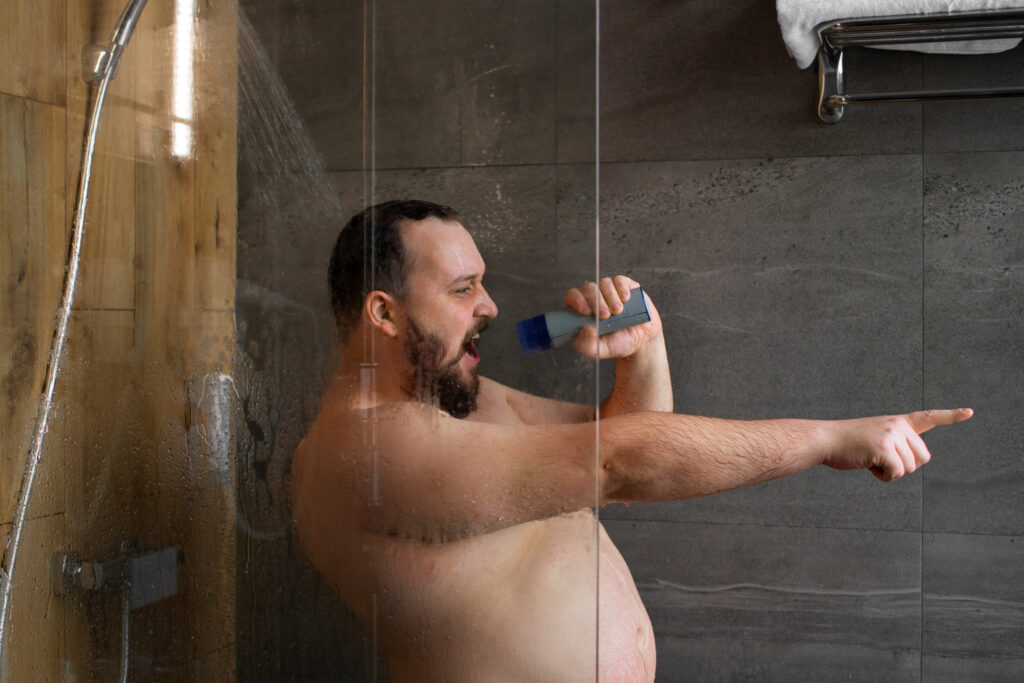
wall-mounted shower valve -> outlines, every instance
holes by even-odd
[[[130,606],[134,609],[175,594],[177,590],[177,568],[180,556],[177,547],[171,547],[156,551],[135,553],[133,544],[125,543],[122,547],[123,556],[106,561],[83,561],[78,553],[72,552],[54,553],[51,563],[51,579],[53,592],[57,595],[69,595],[79,591],[90,591],[111,589],[125,591],[130,600]]]
[[[120,587],[124,581],[124,560],[118,559],[106,562],[97,562],[83,561],[78,553],[57,553],[53,556],[51,573],[53,592],[58,595],[68,595],[81,590],[89,591]]]

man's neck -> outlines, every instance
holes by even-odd
[[[403,375],[401,365],[378,349],[376,353],[366,353],[362,347],[350,348],[342,348],[338,366],[328,391],[335,400],[341,400],[352,409],[370,409],[385,404],[416,400],[403,389]]]

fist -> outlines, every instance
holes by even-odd
[[[646,297],[647,308],[651,318],[649,322],[616,331],[599,337],[593,324],[584,326],[575,338],[575,346],[579,352],[591,358],[623,358],[636,354],[647,342],[662,337],[662,327],[660,317],[650,298]],[[598,283],[586,282],[578,288],[572,288],[567,292],[565,300],[568,307],[581,315],[592,317],[596,314],[602,320],[622,312],[624,302],[629,300],[631,290],[639,286],[637,282],[626,276],[602,277]]]

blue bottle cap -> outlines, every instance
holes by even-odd
[[[523,353],[529,354],[550,349],[552,342],[544,314],[517,322],[517,328]]]

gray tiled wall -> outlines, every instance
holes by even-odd
[[[488,263],[488,285],[503,311],[483,342],[484,372],[522,388],[586,402],[595,398],[594,369],[566,351],[523,359],[515,348],[514,321],[559,303],[563,289],[594,273],[595,207],[600,206],[602,271],[630,273],[648,287],[665,320],[678,411],[738,418],[781,416],[837,418],[931,407],[974,406],[973,421],[927,435],[936,459],[917,476],[886,486],[866,474],[820,471],[699,501],[604,508],[601,517],[631,566],[658,635],[658,680],[893,681],[1019,680],[1024,672],[1024,426],[1021,388],[1024,384],[1024,100],[850,107],[842,123],[827,127],[814,116],[815,73],[798,69],[784,50],[771,2],[604,0],[600,6],[600,194],[595,196],[594,3],[581,0],[506,2],[491,0],[383,3],[317,0],[248,0],[245,4],[311,131],[348,216],[373,198],[419,196],[451,204],[464,213]],[[999,55],[963,58],[865,50],[848,54],[852,88],[1024,81],[1024,48]],[[374,87],[364,82],[364,56],[376,55]],[[371,196],[363,167],[372,157],[376,170]],[[610,386],[610,368],[601,368],[601,386]]]

